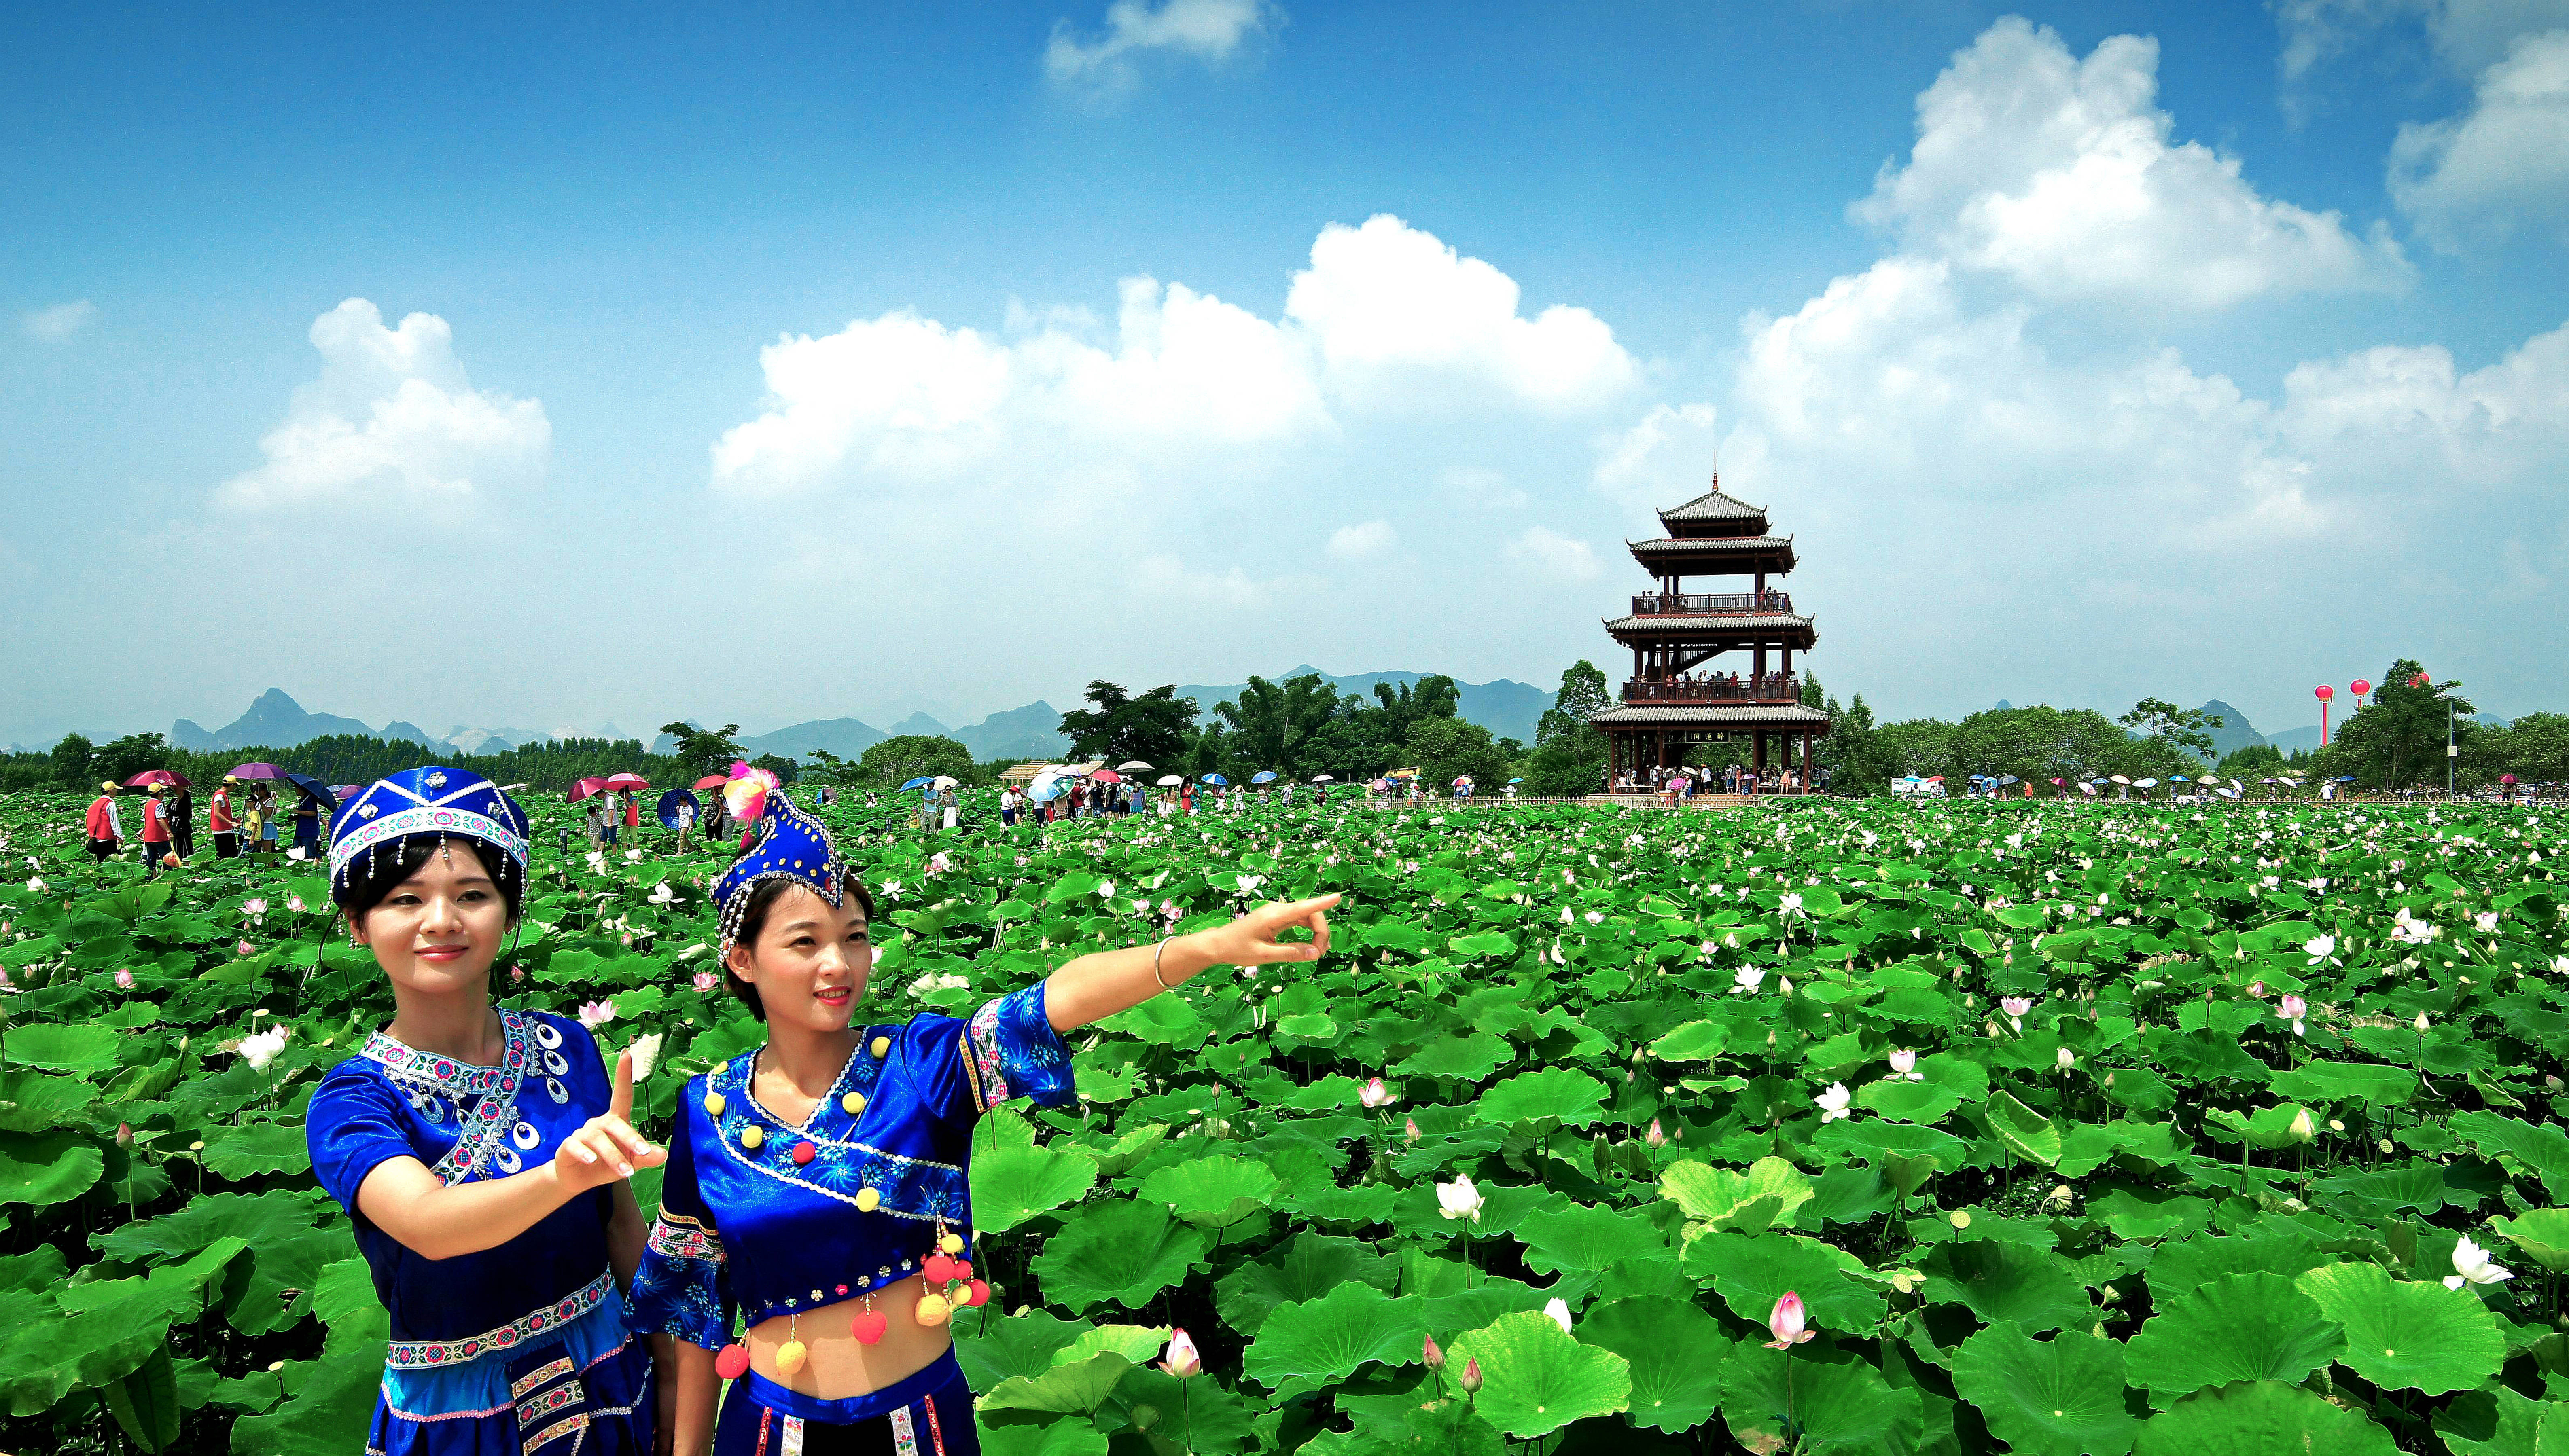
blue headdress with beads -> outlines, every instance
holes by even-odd
[[[783,792],[767,792],[756,816],[758,839],[754,847],[735,861],[715,885],[715,897],[720,907],[720,943],[725,946],[736,943],[741,919],[758,885],[780,879],[805,886],[835,909],[842,905],[848,874],[823,824],[796,808]]]
[[[345,902],[352,868],[359,859],[397,851],[404,842],[421,837],[470,841],[497,850],[523,886],[529,865],[529,822],[523,810],[491,780],[469,771],[426,765],[380,779],[341,805],[329,825],[327,857],[333,900]]]

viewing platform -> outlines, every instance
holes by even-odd
[[[1629,704],[1796,703],[1800,701],[1800,681],[1796,676],[1771,674],[1763,679],[1738,678],[1661,680],[1645,678],[1628,680],[1622,689],[1622,701]]]
[[[1723,593],[1659,592],[1637,594],[1632,599],[1632,614],[1640,616],[1674,615],[1743,615],[1794,616],[1790,593],[1771,589],[1762,591]]]

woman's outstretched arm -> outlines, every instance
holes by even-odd
[[[1303,901],[1263,905],[1232,922],[1142,946],[1087,954],[1066,963],[1048,977],[1045,992],[1046,1017],[1056,1031],[1067,1031],[1125,1010],[1173,987],[1218,964],[1250,965],[1314,961],[1327,951],[1330,936],[1325,912],[1341,900],[1335,893]],[[1279,933],[1297,924],[1311,929],[1309,941],[1279,941]]]

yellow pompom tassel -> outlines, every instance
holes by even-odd
[[[754,1124],[742,1130],[740,1141],[743,1148],[754,1151],[763,1144],[764,1138],[763,1130]]]
[[[723,1114],[726,1104],[724,1097],[717,1091],[707,1092],[703,1105],[708,1115],[718,1118]]]
[[[872,1054],[879,1059],[887,1055],[891,1045],[891,1040],[888,1036],[878,1035],[872,1041]]]
[[[950,1311],[949,1303],[941,1294],[930,1293],[920,1296],[916,1308],[916,1317],[918,1323],[928,1326],[943,1324],[947,1321]]]
[[[949,1256],[959,1253],[964,1246],[964,1241],[958,1234],[946,1233],[938,1241],[940,1250]]]
[[[798,1339],[790,1339],[779,1348],[777,1354],[777,1365],[781,1373],[790,1376],[800,1371],[807,1360],[807,1347]]]
[[[867,1100],[864,1094],[852,1091],[844,1095],[842,1099],[843,1108],[850,1115],[861,1113],[866,1105]]]
[[[871,1187],[864,1187],[856,1196],[856,1206],[863,1212],[873,1212],[879,1207],[881,1199],[879,1191]]]

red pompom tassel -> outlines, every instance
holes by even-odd
[[[862,1344],[871,1345],[880,1341],[887,1331],[888,1321],[886,1314],[870,1310],[855,1316],[852,1322],[852,1334]]]
[[[941,1253],[929,1255],[922,1263],[921,1270],[925,1278],[934,1283],[943,1283],[954,1279],[953,1268],[954,1260]]]
[[[970,1280],[973,1276],[973,1270],[971,1264],[966,1260],[957,1259],[952,1262],[951,1278],[959,1280]]]
[[[969,1281],[966,1302],[967,1306],[977,1307],[987,1303],[990,1295],[990,1288],[985,1280],[975,1278]]]
[[[720,1377],[729,1380],[737,1379],[747,1372],[751,1362],[749,1353],[745,1346],[739,1343],[727,1344],[716,1356],[716,1369]]]

